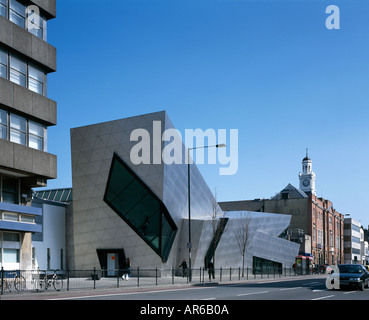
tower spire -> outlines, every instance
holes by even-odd
[[[300,189],[305,192],[307,193],[311,193],[316,196],[315,189],[315,174],[312,170],[312,162],[308,155],[308,148],[306,148],[306,156],[302,161],[302,173],[299,174],[300,184]]]

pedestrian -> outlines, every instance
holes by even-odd
[[[128,280],[131,275],[131,263],[129,258],[127,257],[125,264],[125,270],[124,268],[125,273],[123,274],[122,279],[128,281]]]
[[[187,274],[188,269],[187,264],[185,259],[184,258],[182,262],[179,267],[179,268],[182,267],[183,273],[183,278],[188,275]]]
[[[211,276],[214,280],[215,278],[215,272],[214,265],[212,261],[211,260],[208,264],[208,270],[209,276],[209,280],[211,280]]]
[[[294,275],[297,275],[296,267],[296,263],[294,263],[292,267],[294,272]]]
[[[148,232],[149,226],[149,217],[147,216],[146,215],[144,223],[139,227],[139,229],[144,237],[145,236],[146,236]]]

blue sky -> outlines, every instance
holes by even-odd
[[[166,110],[175,127],[182,132],[186,129],[239,129],[239,170],[234,176],[219,176],[219,165],[200,165],[199,167],[212,191],[217,190],[218,201],[269,198],[290,183],[299,187],[298,174],[307,147],[316,173],[316,194],[332,201],[339,213],[350,214],[367,228],[369,221],[367,205],[369,118],[369,2],[364,0],[339,1],[309,0],[118,0],[57,0],[57,18],[48,23],[48,41],[58,49],[58,71],[48,76],[48,96],[58,102],[58,125],[48,130],[48,152],[58,155],[58,179],[49,182],[48,188],[72,187],[69,132],[70,128],[158,111]],[[336,4],[340,10],[340,30],[328,30],[325,25],[327,5]]]

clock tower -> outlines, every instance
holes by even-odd
[[[315,174],[312,170],[312,162],[308,155],[308,150],[306,150],[306,156],[302,161],[302,172],[299,173],[300,187],[298,188],[308,194],[311,193],[311,194],[316,195],[315,188]]]

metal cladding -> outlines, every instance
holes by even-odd
[[[203,267],[205,258],[212,243],[217,245],[215,254],[218,267],[241,266],[242,258],[237,248],[231,227],[238,218],[237,214],[226,214],[229,221],[223,230],[221,238],[214,242],[212,213],[216,210],[220,217],[225,217],[213,195],[195,164],[188,165],[185,160],[186,150],[181,140],[182,161],[171,164],[153,161],[154,154],[158,154],[158,145],[150,144],[150,163],[133,164],[130,151],[139,143],[131,140],[131,134],[136,129],[145,129],[153,140],[156,134],[153,122],[159,123],[161,132],[174,127],[165,111],[133,117],[71,129],[73,196],[73,218],[70,227],[72,231],[68,239],[68,246],[72,249],[69,258],[71,268],[92,268],[99,265],[97,250],[124,249],[125,256],[129,257],[133,266],[144,268],[166,268],[177,267],[183,259],[188,259],[189,234],[188,229],[188,167],[191,175],[191,232],[192,268]],[[287,267],[291,267],[295,256],[298,252],[298,245],[277,237],[288,227],[291,216],[254,213],[247,256],[250,264],[253,256],[275,261]],[[159,152],[167,145],[167,141],[161,141]]]

